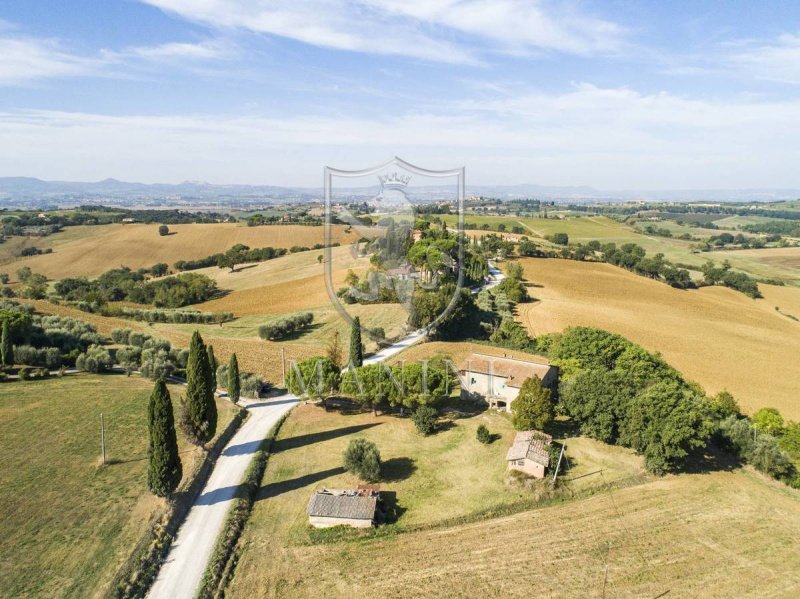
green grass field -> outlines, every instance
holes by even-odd
[[[39,381],[5,383],[0,386],[0,446],[4,454],[0,466],[0,503],[3,513],[0,522],[0,597],[99,597],[153,518],[164,509],[165,503],[149,493],[146,486],[147,451],[146,430],[146,406],[153,382],[139,377],[81,374]],[[199,450],[185,443],[179,432],[179,445],[185,482],[201,455]],[[107,467],[101,466],[99,414],[105,418]],[[218,430],[230,421],[234,408],[227,401],[218,401],[220,420]],[[169,386],[176,409],[182,388]]]
[[[546,484],[540,480],[532,490],[508,484],[505,455],[515,435],[507,415],[491,411],[454,418],[444,429],[429,437],[420,437],[409,418],[367,413],[344,415],[311,405],[301,405],[293,411],[281,430],[275,450],[270,459],[254,510],[243,537],[244,552],[240,561],[232,590],[233,596],[244,596],[254,592],[260,596],[284,596],[270,589],[285,589],[289,596],[310,596],[312,587],[304,587],[302,581],[305,574],[294,566],[293,557],[298,553],[328,551],[316,544],[329,536],[309,528],[305,510],[312,491],[322,488],[352,488],[359,480],[341,469],[341,454],[351,439],[362,437],[374,441],[379,447],[384,465],[381,489],[395,494],[402,513],[396,523],[379,528],[381,536],[434,527],[454,518],[477,520],[488,510],[515,512],[515,506],[534,504],[539,493],[546,492]],[[619,479],[643,479],[641,460],[628,450],[607,447],[587,439],[567,439],[567,443],[574,466],[568,475],[575,478],[606,468],[606,478],[584,476],[574,483],[575,491]],[[481,445],[475,437],[476,428],[482,422],[498,437],[491,445]],[[335,552],[347,550],[347,542],[334,544]],[[300,592],[290,593],[293,584],[300,584]],[[455,407],[470,406],[456,402]],[[290,587],[281,587],[290,580]]]

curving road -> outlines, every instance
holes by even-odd
[[[283,415],[298,403],[298,398],[290,393],[267,400],[242,400],[242,404],[250,413],[250,417],[236,433],[220,455],[205,486],[179,529],[155,581],[148,594],[149,599],[193,599],[198,590],[204,573],[217,540],[223,528],[235,494],[256,451],[271,429]],[[366,364],[382,362],[423,339],[426,333],[422,330],[413,332],[404,339],[383,349],[363,362]],[[490,288],[498,284],[504,276],[496,266],[489,264],[490,277],[484,287]]]

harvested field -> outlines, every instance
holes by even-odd
[[[55,279],[73,276],[94,277],[114,267],[127,266],[135,269],[163,262],[170,265],[179,260],[197,259],[226,250],[239,242],[252,247],[275,247],[310,246],[323,242],[324,228],[296,225],[252,227],[242,226],[233,223],[197,224],[170,225],[170,235],[160,237],[157,224],[139,224],[72,227],[49,237],[33,239],[26,243],[42,248],[53,247],[53,254],[14,259],[12,247],[4,256],[4,269],[11,273],[23,265],[29,266],[33,271]],[[333,226],[333,240],[343,242],[355,240],[354,234],[344,234],[345,226]]]
[[[800,404],[797,391],[800,387],[800,324],[776,312],[773,306],[782,305],[786,308],[800,304],[800,289],[763,286],[767,300],[753,300],[735,291],[719,287],[710,287],[697,290],[678,290],[609,265],[559,260],[523,259],[526,278],[537,285],[529,290],[539,301],[518,306],[518,319],[534,334],[560,331],[569,326],[584,325],[600,327],[623,335],[651,351],[661,352],[666,360],[691,380],[697,381],[711,394],[727,388],[749,413],[765,406],[777,407],[788,418],[800,419]]]
[[[348,597],[366,595],[389,597],[518,597],[534,595],[551,597],[602,596],[605,577],[606,597],[654,597],[666,592],[678,597],[793,596],[800,592],[800,556],[796,550],[800,526],[800,494],[746,470],[640,479],[640,484],[611,491],[597,489],[593,496],[495,518],[471,519],[456,525],[435,525],[437,519],[462,515],[465,505],[483,506],[508,499],[513,490],[500,484],[507,431],[496,419],[502,415],[486,413],[488,428],[504,433],[504,438],[487,447],[474,446],[474,427],[484,416],[456,421],[456,427],[429,438],[409,437],[402,427],[409,421],[366,416],[333,416],[311,406],[299,406],[285,424],[243,537],[243,550],[227,597]],[[381,483],[407,511],[401,517],[432,526],[392,532],[370,540],[337,540],[333,534],[320,543],[311,539],[304,510],[312,491],[323,486],[340,487],[355,484],[355,479],[340,470],[340,453],[350,438],[363,436],[375,440],[385,459],[413,458],[410,474]],[[584,439],[568,440],[587,469],[609,468],[584,479],[600,486],[618,474],[632,475],[641,467],[638,457],[621,455],[625,450]]]
[[[478,343],[460,342],[450,342],[437,341],[417,344],[405,350],[389,360],[390,363],[405,362],[411,362],[440,357],[448,357],[458,366],[470,353],[481,353],[500,357],[505,356],[547,363],[548,359],[542,356],[519,351],[495,347]]]

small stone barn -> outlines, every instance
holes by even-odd
[[[511,412],[511,403],[517,396],[524,381],[529,378],[538,377],[544,386],[553,389],[557,385],[558,369],[550,364],[506,357],[501,357],[477,353],[472,353],[459,367],[462,388],[461,392],[462,398],[484,399],[491,407]]]
[[[513,444],[507,453],[508,470],[518,470],[536,478],[544,478],[546,469],[549,465],[550,457],[549,449],[552,442],[551,436],[539,431],[525,431],[517,433]]]
[[[343,525],[360,528],[365,528],[373,526],[380,496],[378,487],[364,485],[355,490],[323,489],[314,493],[311,498],[307,510],[310,524],[317,528],[325,528],[334,526]]]

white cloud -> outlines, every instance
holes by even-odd
[[[218,28],[239,28],[293,39],[317,46],[375,54],[404,56],[446,63],[479,63],[483,52],[495,51],[528,54],[533,51],[550,50],[581,54],[618,51],[624,46],[625,32],[623,28],[609,21],[581,14],[575,9],[538,0],[354,0],[347,1],[315,0],[296,0],[290,3],[260,0],[140,0],[190,20]]]
[[[158,62],[162,61],[183,60],[208,60],[230,58],[234,55],[234,51],[229,43],[213,39],[195,43],[176,42],[153,46],[135,47],[122,51],[122,55],[139,57],[144,59]]]
[[[800,177],[794,165],[800,160],[800,150],[793,141],[800,136],[800,100],[758,102],[752,99],[691,99],[665,93],[643,94],[627,88],[602,88],[580,83],[564,94],[519,93],[516,97],[465,102],[453,107],[449,114],[412,113],[384,118],[295,116],[287,118],[252,116],[191,115],[169,116],[111,116],[57,112],[0,113],[0,175],[23,175],[82,180],[112,177],[148,181],[208,180],[214,182],[266,183],[296,185],[319,185],[323,164],[357,169],[398,153],[412,162],[443,168],[466,164],[470,183],[529,182],[558,185],[585,184],[607,189],[642,188],[800,187]]]
[[[235,49],[230,43],[214,39],[193,43],[176,42],[153,46],[132,47],[117,51],[103,49],[92,55],[81,55],[68,51],[59,40],[6,35],[0,37],[0,86],[26,85],[39,80],[91,76],[117,76],[135,60],[138,65],[197,62],[235,57]]]
[[[783,34],[773,43],[758,45],[754,44],[743,51],[730,56],[729,62],[735,69],[740,70],[758,79],[794,84],[800,84],[800,35]]]
[[[0,37],[0,85],[13,85],[46,78],[79,76],[97,72],[106,62],[102,59],[78,56],[62,50],[56,41],[31,38]]]

